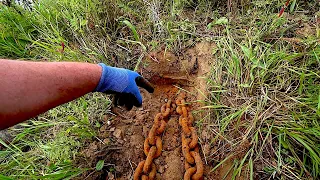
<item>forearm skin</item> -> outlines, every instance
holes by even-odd
[[[73,100],[86,94],[93,91],[99,82],[102,70],[100,66],[95,64],[70,62],[35,62],[12,60],[8,60],[0,59],[0,129],[4,129],[18,123],[33,117],[48,110],[57,106]]]

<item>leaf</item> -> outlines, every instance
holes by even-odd
[[[244,88],[248,88],[252,86],[251,85],[247,83],[245,84],[240,84],[239,86]]]
[[[86,25],[88,21],[86,20],[81,20],[80,22],[80,26],[85,26]]]
[[[320,110],[320,94],[319,92],[318,99],[318,104],[317,109]]]
[[[254,69],[258,66],[254,65],[253,65],[250,70],[250,78],[253,82],[255,78],[254,75]]]
[[[222,17],[220,18],[216,21],[215,22],[214,24],[217,25],[224,25],[228,23],[228,19],[226,17]]]
[[[95,127],[100,128],[101,126],[101,124],[97,121],[96,120]]]
[[[304,148],[306,148],[309,152],[310,156],[312,156],[311,158],[315,159],[316,161],[320,161],[320,157],[318,155],[314,150],[313,147],[315,146],[311,146],[311,148],[308,143],[299,135],[291,133],[290,132],[290,136],[292,136],[294,138],[304,146]]]
[[[317,109],[316,113],[320,116],[320,91],[318,97],[318,102]]]
[[[102,169],[104,166],[104,160],[99,160],[96,165],[96,170],[98,171],[102,170]]]
[[[67,118],[69,121],[73,121],[77,122],[78,120],[73,116],[69,115],[68,117],[67,115]]]
[[[289,146],[285,140],[283,136],[284,135],[279,135],[279,141],[284,148],[287,149],[289,148]]]
[[[135,26],[132,25],[129,21],[125,20],[123,21],[122,22],[130,28],[133,34],[135,41],[139,41],[138,42],[140,41],[139,36],[136,30]]]
[[[249,47],[243,46],[242,45],[240,46],[245,55],[248,59],[251,59],[252,55],[252,53],[251,49],[247,48]]]
[[[293,0],[291,5],[290,6],[290,12],[291,14],[294,10],[296,4],[296,0]]]
[[[298,94],[301,95],[303,91],[304,87],[305,74],[303,71],[300,76],[300,78],[299,85],[300,83],[298,90]]]
[[[250,176],[250,180],[253,180],[253,162],[251,157],[249,160]]]
[[[228,108],[229,108],[229,107],[222,105],[212,105],[208,106],[204,106],[200,108],[207,109],[218,109],[225,108],[223,109]]]
[[[241,72],[240,61],[237,56],[233,55],[232,56],[233,61],[234,60],[236,68],[237,76],[237,78],[240,78],[241,76]]]
[[[226,17],[222,17],[217,20],[208,24],[207,27],[209,29],[210,29],[215,25],[224,25],[228,23],[228,19]]]
[[[12,180],[12,179],[8,177],[1,174],[0,175],[0,179],[3,180]]]

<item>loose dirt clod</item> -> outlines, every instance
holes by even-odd
[[[113,133],[114,136],[119,139],[121,138],[122,132],[120,129],[116,129]]]

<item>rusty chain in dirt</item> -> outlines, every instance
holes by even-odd
[[[185,100],[185,94],[181,93],[176,100],[177,109],[176,110],[179,115],[180,115],[179,119],[179,123],[182,129],[181,135],[182,141],[182,152],[184,156],[185,160],[185,169],[184,180],[198,180],[203,179],[203,174],[204,170],[203,163],[200,156],[199,152],[198,141],[198,137],[196,131],[196,130],[193,126],[194,119],[192,114],[190,111],[189,107],[187,107]]]
[[[148,136],[145,140],[144,145],[144,152],[147,157],[146,160],[140,162],[137,167],[134,174],[134,180],[150,180],[155,179],[156,171],[156,166],[153,161],[153,160],[157,158],[161,155],[162,151],[162,141],[161,136],[165,129],[168,120],[173,111],[175,110],[176,106],[170,99],[167,103],[163,104],[161,108],[161,112],[159,113],[155,116],[153,125],[150,131],[149,132]]]
[[[171,114],[175,111],[180,115],[179,119],[179,123],[182,128],[182,151],[185,158],[185,169],[184,180],[198,180],[203,179],[203,164],[201,158],[199,154],[198,139],[195,128],[192,126],[194,119],[189,109],[186,105],[185,100],[185,94],[181,93],[178,97],[175,104],[170,100],[166,103],[161,106],[161,112],[155,116],[153,125],[144,143],[144,152],[147,158],[139,163],[134,173],[134,180],[151,180],[155,179],[156,173],[156,166],[153,160],[157,158],[161,155],[162,151],[162,141],[161,136],[165,129],[167,123]]]

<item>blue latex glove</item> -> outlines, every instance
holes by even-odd
[[[106,65],[102,63],[98,63],[102,68],[102,73],[99,84],[94,91],[97,92],[102,92],[111,94],[115,94],[114,101],[115,106],[119,105],[124,106],[129,110],[134,106],[138,107],[142,105],[142,97],[139,90],[138,86],[145,88],[148,92],[152,93],[154,90],[150,83],[142,77],[136,72],[127,69],[112,67]]]

